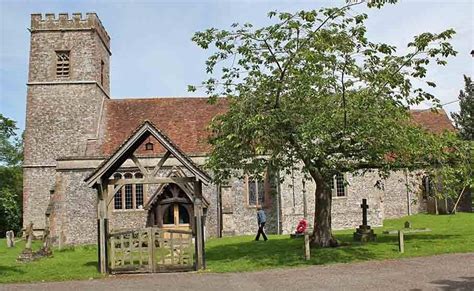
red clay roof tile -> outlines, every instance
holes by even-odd
[[[188,155],[203,155],[209,152],[210,147],[207,141],[208,133],[207,126],[213,117],[226,112],[228,105],[225,99],[221,99],[216,105],[209,104],[206,98],[163,98],[131,99],[114,99],[106,100],[105,115],[105,125],[104,138],[101,146],[102,154],[109,155],[115,151],[130,135],[136,128],[146,120],[150,120],[154,124],[163,132]],[[443,109],[436,112],[428,110],[412,110],[411,114],[414,121],[423,127],[435,133],[440,133],[446,130],[454,130],[454,127]],[[151,152],[146,152],[142,146],[139,153],[145,155],[162,153],[163,149],[157,147]],[[157,143],[151,140],[156,145]]]

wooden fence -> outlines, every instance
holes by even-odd
[[[144,229],[115,232],[109,234],[109,266],[111,273],[157,272],[182,271],[193,270],[195,266],[195,249],[193,241],[193,233],[189,230],[180,230],[153,228],[144,228]]]

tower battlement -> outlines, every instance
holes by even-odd
[[[95,30],[108,49],[110,49],[110,38],[96,13],[86,13],[84,18],[82,13],[72,13],[71,17],[68,13],[61,13],[57,14],[51,13],[46,13],[44,14],[38,13],[36,14],[31,14],[31,32],[48,31],[89,30]]]

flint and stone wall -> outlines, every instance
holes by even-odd
[[[402,171],[394,172],[380,184],[377,171],[363,173],[346,174],[347,184],[347,197],[333,197],[332,208],[332,225],[334,229],[356,228],[362,221],[361,199],[366,198],[369,206],[368,213],[368,223],[372,226],[381,226],[384,219],[404,216],[408,214],[407,189],[409,190],[411,213],[423,211],[425,206],[420,198],[418,175],[407,175]],[[97,194],[95,189],[88,188],[83,181],[90,173],[92,169],[58,170],[54,181],[44,180],[46,184],[55,184],[55,193],[53,197],[54,211],[51,220],[51,232],[56,241],[62,240],[65,244],[83,244],[96,242]],[[247,187],[245,179],[235,178],[218,190],[214,184],[203,186],[203,194],[209,202],[205,224],[206,237],[215,237],[219,235],[219,190],[222,197],[222,224],[224,236],[234,235],[255,234],[257,229],[256,208],[247,205]],[[294,171],[293,175],[288,175],[280,186],[280,225],[278,225],[278,194],[272,195],[264,208],[267,215],[267,233],[277,233],[278,226],[283,234],[293,233],[298,223],[304,216],[302,174]],[[110,210],[109,215],[109,229],[114,230],[146,227],[148,210],[136,210],[114,211]],[[305,185],[307,208],[307,218],[313,228],[314,200],[315,184],[307,179]],[[153,184],[145,189],[146,196],[150,197],[157,189]],[[37,169],[33,171],[28,170],[41,178],[45,173]],[[34,202],[39,204],[49,200],[49,197],[39,198]],[[44,219],[44,213],[38,210],[35,215]],[[413,186],[407,188],[407,182]],[[383,185],[375,188],[376,184]],[[165,168],[161,174],[168,170]],[[32,187],[28,184],[24,187]]]
[[[109,96],[109,47],[110,39],[95,14],[88,14],[84,19],[79,13],[69,18],[68,14],[61,14],[57,17],[53,14],[44,15],[34,13],[31,17],[31,33],[26,118],[24,160],[24,225],[33,220],[34,228],[43,228],[45,224],[45,212],[49,201],[50,191],[55,185],[55,170],[57,158],[82,156],[86,154],[88,139],[96,138],[103,101]],[[56,51],[70,50],[70,68],[68,77],[56,77]]]
[[[247,184],[245,179],[238,179],[236,178],[231,180],[228,184],[221,188],[223,210],[222,219],[223,236],[240,235],[244,234],[248,235],[252,234],[256,234],[258,228],[256,206],[248,206],[247,195]],[[267,194],[265,197],[266,201],[263,206],[267,217],[266,228],[267,232],[272,233],[276,233],[277,229],[277,212],[276,201],[277,197],[272,195]]]

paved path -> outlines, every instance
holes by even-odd
[[[0,290],[67,290],[71,291],[84,290],[176,290],[221,290],[225,291],[240,290],[385,290],[474,290],[474,253],[455,254],[396,260],[343,264],[263,271],[259,272],[218,274],[212,273],[184,273],[160,274],[123,275],[100,280],[60,282],[50,283],[7,285],[0,285]]]

